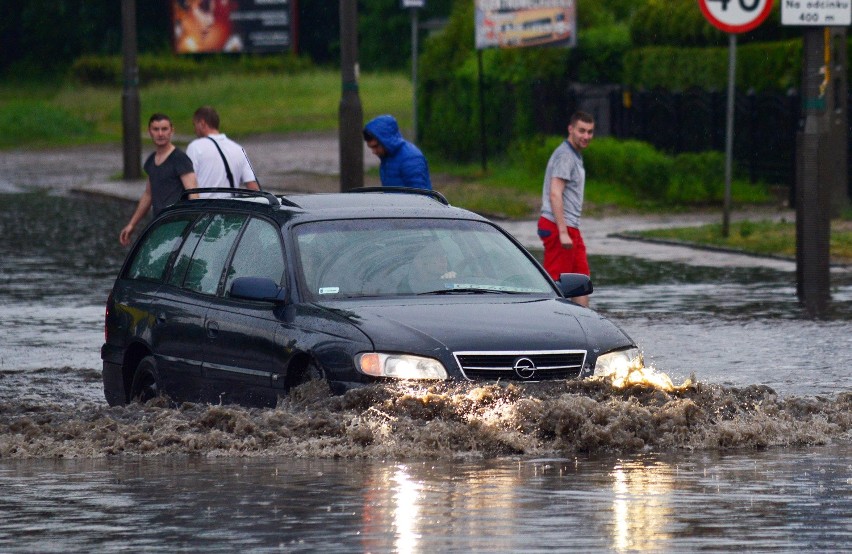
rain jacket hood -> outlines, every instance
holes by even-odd
[[[397,122],[392,115],[380,115],[366,124],[364,131],[375,137],[384,148],[386,154],[380,158],[380,166],[379,170],[382,186],[394,186],[432,189],[427,161],[421,151],[413,144],[403,138]]]
[[[389,115],[381,115],[366,123],[365,130],[376,138],[386,151],[388,156],[394,155],[402,146],[405,141],[399,129],[398,124],[394,117]]]

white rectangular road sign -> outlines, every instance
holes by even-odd
[[[782,25],[823,26],[849,26],[852,22],[852,0],[781,0],[782,8]]]

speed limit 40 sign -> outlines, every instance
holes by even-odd
[[[771,12],[772,0],[697,0],[702,12],[709,22],[722,31],[729,33],[742,33],[752,30],[761,24]]]

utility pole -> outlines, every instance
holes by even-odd
[[[340,0],[339,6],[340,12],[341,72],[342,82],[342,93],[339,109],[340,189],[344,192],[351,189],[363,187],[364,179],[363,113],[359,95],[358,76],[357,0]]]
[[[413,94],[412,117],[412,137],[415,142],[418,140],[418,124],[417,101],[418,71],[418,15],[416,7],[410,7],[411,21],[411,33],[412,55],[412,86]]]
[[[838,191],[846,189],[846,99],[845,56],[846,28],[821,28],[809,27],[804,31],[803,52],[803,126],[797,137],[798,167],[796,185],[797,293],[799,300],[810,315],[819,316],[825,313],[830,302],[830,227],[833,204],[840,201]],[[841,57],[839,65],[834,57]]]
[[[135,0],[121,0],[122,16],[123,89],[122,94],[123,152],[123,179],[128,180],[140,179],[141,175],[141,140],[140,117],[140,103],[138,87],[136,8]]]

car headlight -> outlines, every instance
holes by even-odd
[[[627,349],[610,352],[602,355],[597,358],[593,375],[596,376],[607,376],[620,373],[626,373],[629,368],[640,368],[644,366],[644,361],[641,352],[638,348],[629,348]]]
[[[379,377],[388,377],[402,379],[447,379],[447,371],[441,362],[435,359],[410,355],[377,353],[371,352],[369,353],[362,353],[355,356],[356,367],[364,374]]]

